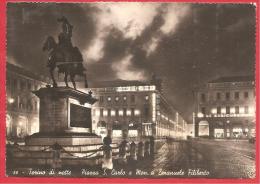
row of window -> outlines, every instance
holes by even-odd
[[[100,96],[99,98],[99,102],[102,103],[105,101],[103,100],[107,100],[107,102],[111,102],[112,100],[116,101],[114,102],[120,102],[118,101],[122,100],[126,102],[127,100],[127,96],[121,96],[123,97],[117,96],[116,95],[113,100],[112,98],[111,96],[103,97],[105,96]],[[130,102],[134,103],[136,99],[135,96],[136,95],[131,95],[130,98]],[[149,96],[147,94],[144,98],[145,100],[149,100]]]
[[[130,109],[125,109],[127,108],[121,109],[104,109],[100,108],[102,109],[93,109],[92,114],[94,115],[92,116],[102,117],[106,117],[123,116],[140,116],[140,110],[132,108]],[[145,109],[147,109],[144,113],[148,115],[149,111],[146,107]]]
[[[236,100],[243,99],[247,99],[249,98],[249,94],[246,90],[245,92],[241,93],[243,92],[234,92],[234,99]],[[221,99],[225,100],[223,99],[228,100],[230,100],[231,96],[230,94],[232,93],[228,92],[227,91],[224,95],[225,95],[224,97],[226,98],[223,98],[223,95],[221,92],[217,92],[215,98],[217,100],[223,100]],[[206,95],[203,93],[201,93],[200,99],[205,102],[206,100]]]
[[[36,90],[41,86],[36,84],[35,85],[28,80],[24,80],[14,79],[13,80],[7,79],[7,87],[12,88],[14,89],[12,90]]]
[[[18,109],[22,110],[35,111],[33,110],[37,111],[38,109],[38,102],[35,100],[30,99],[24,100],[26,99],[20,99],[19,96],[15,98],[10,98],[6,99],[8,100],[7,102],[9,107],[13,109]]]
[[[214,114],[250,114],[254,113],[254,109],[250,107],[246,106],[243,107],[239,106],[232,107],[228,106],[224,107],[217,106],[219,107],[213,108],[211,109],[211,113]],[[202,114],[206,114],[206,107],[201,107],[201,112]]]

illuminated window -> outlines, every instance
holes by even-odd
[[[249,113],[252,114],[254,113],[254,107],[249,107]]]
[[[145,97],[145,100],[149,100],[149,96],[147,94]]]
[[[123,110],[119,110],[118,112],[119,116],[123,116]]]
[[[115,116],[115,110],[111,110],[111,116]]]
[[[135,117],[136,116],[139,116],[140,114],[140,110],[135,109],[134,112]]]
[[[221,114],[225,114],[226,112],[226,108],[221,108]]]
[[[143,86],[139,86],[139,90],[142,91],[144,90],[144,87]]]
[[[98,118],[100,116],[100,112],[97,108],[95,111],[95,114]]]
[[[108,116],[108,111],[106,110],[103,111],[103,116]]]
[[[131,116],[131,110],[127,110],[126,113],[127,116]]]
[[[235,114],[235,108],[233,107],[230,108],[230,113],[233,114]]]
[[[215,108],[214,107],[211,111],[212,114],[217,114],[217,109]]]
[[[245,108],[244,107],[240,107],[239,112],[239,113],[244,114],[245,112]]]
[[[198,118],[204,117],[204,116],[200,111],[197,115],[197,117],[200,117]],[[177,126],[178,126],[178,125],[177,124]]]

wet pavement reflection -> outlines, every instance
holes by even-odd
[[[160,149],[158,149],[154,156],[142,160],[132,161],[126,165],[123,165],[116,163],[114,168],[118,170],[118,169],[122,168],[128,171],[130,170],[135,177],[143,177],[147,174],[153,177],[163,177],[170,178],[174,177],[203,178],[255,178],[255,152],[254,145],[249,144],[247,141],[241,141],[235,142],[231,140],[230,141],[200,140],[194,140],[192,141],[168,141],[163,144]]]

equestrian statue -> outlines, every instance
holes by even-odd
[[[73,27],[65,17],[64,16],[56,20],[62,24],[62,31],[58,36],[58,44],[52,36],[48,36],[43,46],[43,51],[48,51],[49,53],[48,62],[47,66],[49,70],[53,84],[53,87],[57,87],[57,83],[54,76],[54,71],[57,66],[58,70],[58,73],[65,73],[64,80],[67,88],[68,86],[68,81],[67,79],[69,75],[73,86],[75,90],[76,88],[76,84],[74,79],[76,75],[83,77],[85,82],[85,87],[87,88],[88,86],[86,76],[86,70],[83,65],[83,58],[81,53],[78,48],[73,46],[71,40]]]

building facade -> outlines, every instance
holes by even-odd
[[[197,90],[195,95],[196,101],[196,106],[194,115],[195,135],[196,137],[200,136],[204,136],[212,138],[249,138],[255,135],[255,84],[253,76],[237,76],[233,77],[222,77],[215,80],[209,82]]]
[[[109,81],[111,82],[96,83],[91,89],[95,98],[99,100],[92,106],[92,120],[93,130],[99,135],[103,136],[110,135],[113,137],[127,138],[125,137],[141,137],[145,136],[166,137],[182,138],[185,137],[186,122],[183,118],[167,101],[161,92],[161,84],[156,82],[124,81]]]
[[[7,62],[6,70],[7,68],[6,75],[6,92],[7,96],[6,107],[7,112],[6,113],[6,134],[7,140],[21,138],[39,131],[39,101],[37,97],[31,91],[36,90],[46,85],[44,81],[43,77],[37,76],[21,67],[8,63]]]

